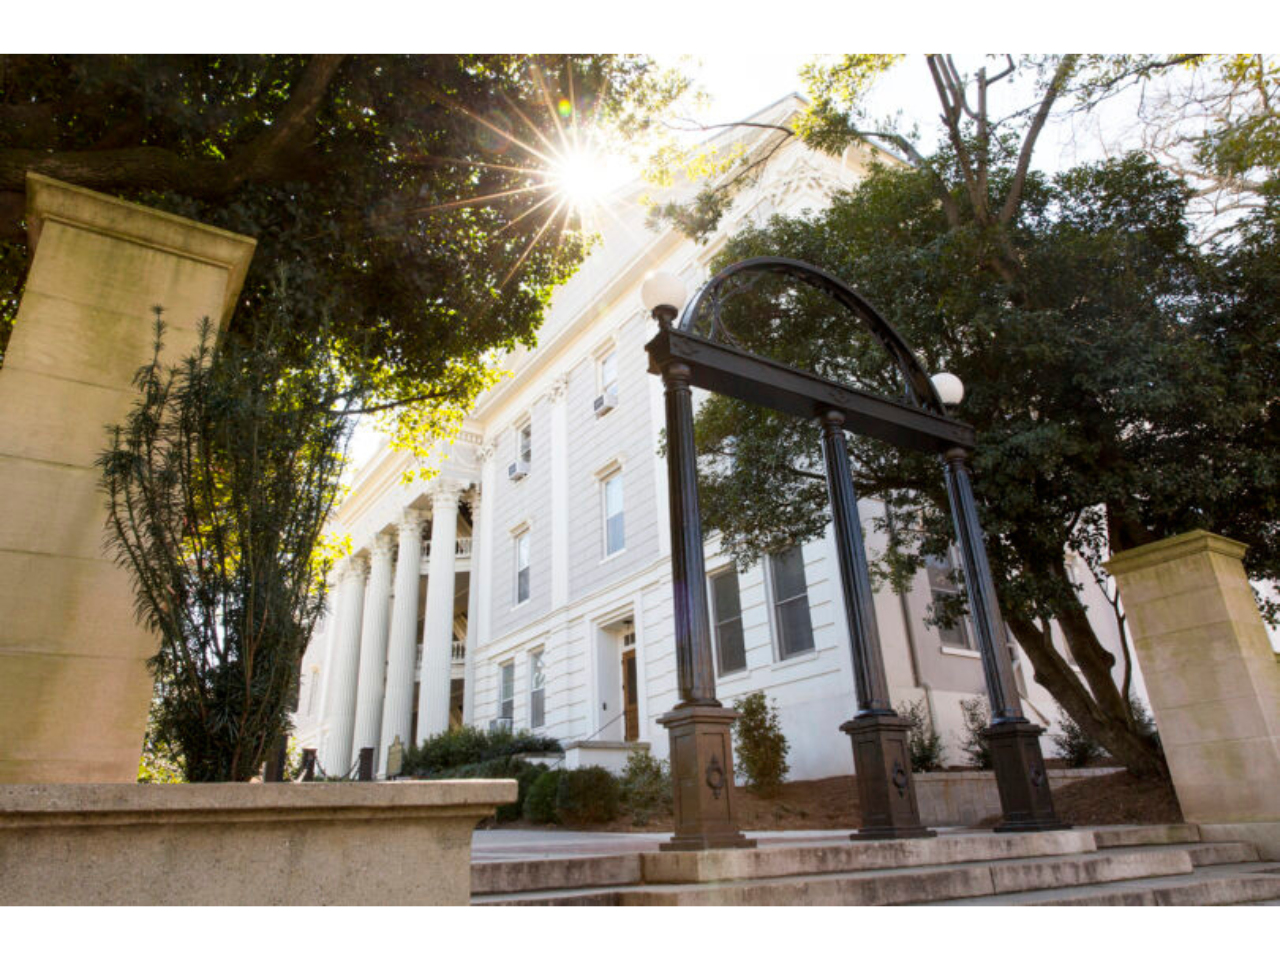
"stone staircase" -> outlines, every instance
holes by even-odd
[[[1261,862],[1253,845],[1237,842],[1204,842],[1193,824],[1091,828],[1036,834],[950,833],[928,840],[776,843],[749,850],[639,853],[474,863],[472,905],[744,905],[894,905],[898,904],[1015,905],[1196,905],[1280,903],[1280,863]]]

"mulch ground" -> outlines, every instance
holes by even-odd
[[[1081,825],[1182,823],[1183,819],[1174,791],[1168,781],[1140,779],[1125,771],[1112,774],[1081,779],[1054,791],[1054,805],[1058,816],[1069,823]]]
[[[861,826],[855,777],[843,776],[815,780],[784,783],[774,797],[763,797],[740,787],[734,795],[741,830],[801,830],[856,829]],[[1113,774],[1079,779],[1053,791],[1057,814],[1068,823],[1084,826],[1112,824],[1175,823],[1184,821],[1171,786],[1163,781],[1141,780],[1124,771]],[[627,816],[606,824],[584,825],[576,829],[609,832],[671,832],[674,827],[670,816],[662,816],[636,827]],[[991,826],[999,818],[992,818],[974,826]],[[522,827],[526,824],[502,824],[503,827]]]

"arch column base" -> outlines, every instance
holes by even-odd
[[[861,817],[863,826],[849,837],[853,840],[909,839],[934,837],[936,833],[921,824],[911,769],[908,736],[911,722],[895,714],[874,714],[847,721],[839,729],[851,737]]]
[[[734,775],[730,726],[740,714],[726,707],[692,705],[677,707],[656,720],[669,731],[675,827],[671,841],[659,845],[661,851],[689,851],[731,848],[755,848],[756,841],[745,837],[738,828],[734,806]]]

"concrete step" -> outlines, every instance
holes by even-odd
[[[873,905],[916,904],[958,899],[979,898],[1039,889],[1077,887],[1148,877],[1191,874],[1193,867],[1187,851],[1158,849],[990,859],[930,866],[882,867],[856,871],[725,879],[708,882],[645,883],[604,889],[584,888],[473,896],[474,905],[663,905]]]
[[[1165,824],[1161,825],[1121,825],[1087,828],[1093,833],[1097,848],[1102,849],[1120,846],[1146,846],[1156,844],[1175,844],[1194,843],[1201,840],[1199,828],[1193,824]]]
[[[1095,885],[1016,892],[995,896],[944,901],[936,905],[978,906],[1182,906],[1280,903],[1280,874],[1265,872],[1275,864],[1228,864],[1196,869],[1191,875],[1138,878]]]
[[[473,895],[545,890],[595,888],[642,883],[640,854],[622,854],[589,857],[551,858],[532,860],[510,860],[473,863],[471,869]]]

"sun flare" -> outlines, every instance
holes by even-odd
[[[576,208],[589,210],[604,199],[611,185],[606,158],[599,152],[589,147],[571,147],[555,160],[551,173],[556,190],[568,199]]]

